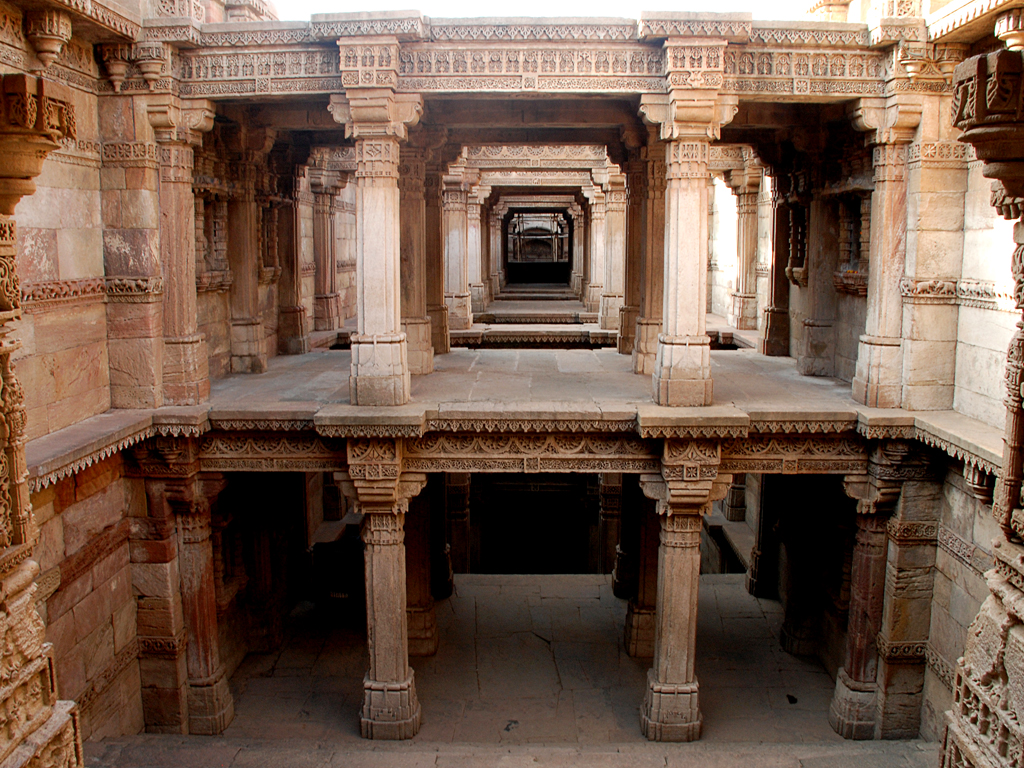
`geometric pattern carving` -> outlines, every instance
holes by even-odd
[[[421,438],[406,441],[403,469],[416,472],[454,471],[459,472],[628,472],[656,473],[661,469],[658,446],[634,436],[573,434],[533,435],[431,434]]]
[[[836,437],[820,436],[803,438],[752,435],[746,438],[723,441],[721,446],[722,460],[718,471],[729,474],[753,472],[792,474],[801,473],[828,474],[854,474],[866,472],[868,455],[864,443],[856,437]]]
[[[204,436],[200,442],[199,455],[202,471],[342,471],[347,465],[344,443],[322,438],[314,435],[244,434],[227,434],[215,433]]]

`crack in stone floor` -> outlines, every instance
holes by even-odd
[[[625,652],[622,640],[626,603],[612,595],[609,576],[522,576],[458,575],[455,595],[436,604],[441,646],[434,657],[412,659],[424,722],[418,737],[407,743],[367,742],[359,737],[358,718],[365,661],[365,633],[307,605],[293,613],[285,646],[275,654],[249,654],[232,679],[237,717],[222,737],[141,736],[87,744],[88,763],[99,768],[279,765],[312,766],[644,765],[815,768],[929,767],[938,763],[938,745],[922,742],[844,742],[827,724],[827,710],[835,684],[817,662],[786,655],[777,641],[783,615],[777,602],[754,599],[745,592],[742,575],[702,576],[699,602],[697,666],[705,728],[700,742],[688,745],[653,744],[641,737],[638,720],[650,659],[632,659]]]

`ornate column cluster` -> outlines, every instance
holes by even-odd
[[[641,485],[646,496],[657,501],[657,513],[660,525],[653,667],[648,673],[648,686],[641,712],[641,729],[648,739],[659,741],[691,741],[699,738],[702,724],[695,667],[697,603],[700,565],[700,536],[703,514],[707,513],[711,501],[724,495],[731,477],[718,475],[721,447],[713,441],[687,441],[665,440],[661,475],[641,475]]]
[[[132,529],[130,550],[134,586],[138,599],[138,620],[144,716],[147,732],[209,734],[221,733],[234,718],[234,704],[221,656],[212,536],[212,508],[227,482],[223,475],[198,472],[198,447],[195,439],[162,437],[134,450],[134,473],[145,478],[149,514]]]
[[[948,728],[942,763],[943,768],[957,768],[1005,762],[1007,755],[1020,755],[1024,747],[1024,676],[1024,544],[1024,511],[1021,507],[1021,490],[1024,459],[1024,407],[1020,388],[1024,377],[1024,155],[1024,60],[1019,13],[1011,12],[997,20],[996,31],[1010,49],[972,57],[957,66],[954,73],[953,124],[964,132],[959,139],[973,145],[978,158],[984,161],[983,175],[995,179],[991,202],[1006,219],[1017,219],[1012,232],[1015,245],[1011,266],[1014,282],[1014,298],[1020,317],[1009,347],[1005,375],[1007,391],[1003,459],[993,501],[993,511],[1005,537],[994,542],[995,568],[987,574],[989,593],[969,631],[964,654],[956,666],[952,711],[947,715]]]
[[[744,169],[740,171],[728,171],[726,181],[737,197],[737,272],[728,319],[729,324],[738,329],[751,330],[757,327],[757,301],[755,268],[757,261],[758,227],[758,198],[763,176],[763,166],[751,148],[743,147]]]
[[[410,395],[410,375],[406,336],[401,330],[400,241],[399,146],[407,137],[408,126],[416,124],[423,109],[420,95],[394,93],[393,86],[397,81],[398,41],[374,38],[356,52],[359,40],[344,39],[338,42],[342,49],[343,75],[350,66],[357,82],[391,83],[392,87],[350,87],[344,96],[332,95],[330,109],[336,121],[346,126],[346,137],[355,139],[357,195],[357,284],[356,288],[357,332],[351,337],[351,403],[359,405],[399,405],[408,402]]]
[[[657,128],[651,126],[648,133],[648,142],[640,153],[646,167],[646,186],[643,249],[641,254],[640,289],[640,303],[634,339],[633,358],[633,371],[638,374],[649,375],[654,374],[659,335],[661,330],[664,294],[665,192],[667,183],[664,145],[660,141]]]
[[[311,190],[313,194],[313,226],[312,230],[315,271],[314,276],[314,312],[313,325],[315,331],[336,330],[341,324],[340,296],[337,289],[337,240],[335,226],[334,204],[336,197],[345,184],[344,174],[316,169],[310,171]]]
[[[875,186],[871,201],[871,228],[866,322],[864,335],[860,338],[856,371],[852,387],[853,397],[859,402],[876,407],[899,407],[902,402],[903,351],[902,340],[903,303],[900,288],[905,270],[907,222],[907,151],[921,121],[922,107],[906,96],[888,99],[860,99],[852,109],[851,116],[856,128],[872,132],[866,140],[872,146]]]
[[[309,170],[306,165],[297,165],[290,179],[291,189],[291,204],[290,215],[282,219],[282,243],[287,243],[287,247],[281,254],[282,271],[279,289],[279,351],[283,354],[303,354],[309,351],[309,335],[312,330],[313,320],[311,302],[314,290],[315,268],[313,259],[312,212],[314,197],[311,190]]]
[[[604,285],[600,300],[599,317],[600,328],[608,330],[619,330],[620,310],[624,303],[626,272],[626,217],[627,201],[626,178],[623,174],[615,174],[610,177],[605,199],[606,212]]]
[[[348,442],[348,480],[341,483],[345,494],[356,501],[358,511],[364,515],[362,534],[364,549],[369,665],[364,681],[364,698],[361,714],[361,732],[364,738],[404,739],[413,737],[419,731],[421,712],[415,689],[414,674],[408,663],[409,647],[407,608],[407,582],[404,525],[409,499],[418,494],[426,484],[426,475],[401,472],[401,441],[378,439],[353,439]]]
[[[475,184],[467,196],[467,276],[471,300],[471,312],[476,313],[484,311],[487,301],[487,290],[484,282],[486,277],[484,261],[484,253],[483,210],[491,191],[490,187]]]
[[[35,582],[40,566],[29,558],[38,539],[28,491],[25,449],[26,414],[22,387],[16,376],[12,356],[21,347],[18,339],[10,337],[13,322],[21,316],[19,284],[17,270],[17,234],[13,211],[22,197],[35,192],[34,178],[40,174],[47,154],[60,146],[59,140],[77,136],[72,92],[56,84],[27,75],[0,75],[0,212],[0,426],[0,452],[0,588],[4,596],[0,610],[7,637],[0,660],[4,673],[4,684],[0,692],[0,709],[4,714],[5,727],[0,735],[0,761],[18,765],[56,763],[72,768],[84,764],[75,703],[58,699],[50,647],[44,643],[45,629],[35,607]]]
[[[662,328],[653,374],[653,393],[655,402],[661,405],[709,405],[712,401],[709,340],[705,332],[706,280],[708,257],[707,192],[709,144],[735,113],[734,103],[718,99],[716,92],[710,89],[697,100],[688,92],[687,99],[644,95],[641,101],[641,113],[648,122],[660,125],[666,151],[667,182],[665,208],[664,289]],[[685,45],[672,52],[680,64],[691,61],[701,70],[720,70],[722,47],[702,48],[698,56]],[[701,71],[702,78],[714,73]]]
[[[208,398],[210,387],[206,346],[197,326],[195,239],[181,234],[195,232],[195,205],[193,191],[193,149],[201,140],[201,134],[213,128],[214,109],[208,101],[184,102],[168,95],[151,98],[146,107],[159,151],[160,252],[164,286],[163,320],[164,330],[163,359],[163,392],[165,404],[188,405],[201,403]]]
[[[425,196],[426,158],[431,149],[417,145],[408,147],[403,153],[399,179],[400,197],[401,251],[401,299],[402,331],[406,333],[410,374],[427,374],[433,371],[433,348],[431,336],[431,324],[427,309],[426,202]]]
[[[605,271],[607,264],[606,194],[599,185],[591,185],[582,191],[588,201],[589,237],[589,249],[584,281],[583,300],[587,312],[598,313],[601,307],[601,297],[604,291]]]
[[[846,739],[874,739],[876,719],[877,661],[876,637],[881,627],[887,548],[887,522],[899,497],[900,484],[888,481],[878,470],[880,462],[869,465],[869,474],[845,477],[846,494],[857,500],[856,531],[852,562],[849,615],[847,627],[847,639],[843,665],[837,674],[836,689],[829,711],[829,720],[834,730]]]
[[[426,290],[427,314],[431,324],[431,340],[435,354],[444,354],[450,351],[449,324],[448,319],[449,310],[445,298],[446,270],[443,228],[442,187],[445,169],[440,148],[432,151],[427,167],[424,185],[425,207],[425,226]]]
[[[625,164],[627,205],[626,212],[626,249],[624,269],[624,296],[619,318],[617,348],[619,354],[633,354],[636,323],[639,316],[641,296],[643,252],[645,246],[646,192],[647,167],[643,160],[640,146],[630,146],[630,160]],[[626,139],[631,143],[637,142],[636,137],[631,134]]]
[[[448,325],[451,330],[468,330],[472,325],[473,317],[469,279],[468,194],[461,175],[444,176],[442,190],[442,234],[444,253],[444,285],[445,303],[448,308]]]

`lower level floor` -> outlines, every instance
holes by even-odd
[[[938,743],[916,741],[852,742],[840,738],[828,724],[828,711],[836,684],[817,659],[786,654],[778,640],[784,614],[780,602],[752,597],[746,590],[744,574],[703,575],[700,580],[697,669],[705,725],[699,745],[650,744],[638,730],[641,700],[650,660],[628,656],[622,637],[628,602],[614,597],[610,575],[558,575],[456,574],[454,594],[436,605],[439,640],[437,655],[412,659],[423,724],[412,743],[396,745],[361,740],[359,726],[366,649],[362,617],[342,602],[300,602],[287,619],[285,644],[272,653],[250,653],[231,678],[236,717],[221,737],[146,736],[108,739],[86,745],[91,765],[101,768],[133,766],[364,765],[493,765],[499,756],[509,764],[615,764],[628,752],[630,765],[840,766],[921,768],[938,764]]]

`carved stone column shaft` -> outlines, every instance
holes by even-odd
[[[664,291],[662,332],[659,338],[653,378],[654,401],[661,405],[709,405],[712,401],[709,340],[705,332],[705,313],[707,254],[707,166],[709,142],[706,138],[694,137],[687,140],[673,140],[666,144],[667,185],[665,211]]]

